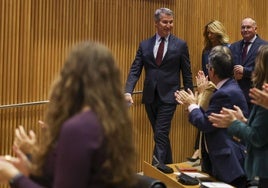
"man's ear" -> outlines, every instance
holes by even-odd
[[[215,69],[212,67],[210,67],[211,75],[212,73],[213,77],[217,74],[215,74]]]

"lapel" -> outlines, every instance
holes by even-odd
[[[165,52],[162,62],[161,66],[163,64],[164,64],[170,52],[173,47],[173,42],[174,38],[173,38],[172,34],[170,34],[168,40],[168,44],[166,54]]]
[[[154,35],[154,36],[150,38],[148,42],[149,42],[149,46],[148,44],[149,48],[150,49],[148,49],[150,54],[150,58],[154,63],[156,66],[156,58],[154,57],[154,53],[153,53],[156,40],[156,35]]]
[[[239,58],[241,63],[239,64],[243,64],[242,59],[243,48],[244,42],[245,41],[241,40],[239,46],[239,48],[240,58]]]

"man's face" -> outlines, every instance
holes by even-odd
[[[159,21],[154,23],[156,24],[155,25],[157,29],[157,33],[162,37],[165,37],[169,35],[173,27],[173,16],[170,16],[165,14],[161,14],[161,17]]]
[[[212,67],[210,63],[208,63],[207,65],[206,63],[206,67],[208,71],[208,75],[209,79],[213,82],[212,79],[213,81],[213,72],[214,72]]]
[[[257,31],[257,26],[255,25],[253,20],[249,18],[247,18],[243,20],[241,24],[241,34],[244,40],[248,41],[250,40],[256,35]]]

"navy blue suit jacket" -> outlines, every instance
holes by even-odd
[[[239,106],[246,116],[248,113],[248,109],[246,101],[243,93],[234,79],[228,79],[222,86],[222,87],[215,91],[212,96],[209,103],[208,110],[204,111],[198,108],[191,111],[189,115],[189,121],[201,131],[203,131],[205,138],[212,169],[212,175],[218,179],[228,183],[241,176],[245,174],[243,166],[245,155],[244,151],[245,147],[241,144],[233,140],[231,135],[228,134],[226,129],[217,128],[212,126],[211,122],[209,122],[208,117],[211,113],[220,113],[221,107],[231,108],[235,105]]]
[[[243,78],[240,80],[238,80],[238,82],[243,92],[246,97],[247,102],[251,101],[250,100],[249,93],[249,89],[251,88],[252,84],[251,79],[251,75],[254,69],[255,65],[255,60],[257,53],[258,50],[261,45],[268,44],[267,41],[262,40],[258,35],[257,37],[253,43],[252,44],[251,48],[250,48],[246,57],[245,62],[242,62],[242,52],[244,41],[242,40],[236,42],[231,45],[230,47],[231,53],[232,51],[234,65],[242,65],[244,68]]]
[[[160,66],[157,65],[153,52],[154,47],[156,39],[156,35],[155,35],[147,40],[142,41],[139,46],[134,62],[133,62],[127,79],[125,91],[127,93],[132,93],[137,82],[142,72],[143,66],[145,71],[145,76],[143,88],[143,92],[142,103],[152,103],[154,99],[156,89],[161,101],[165,103],[176,103],[174,95],[174,92],[180,88],[180,72],[182,72],[183,84],[185,89],[189,88],[193,90],[192,77],[189,56],[188,47],[185,41],[178,38],[171,34],[169,37],[167,50]]]

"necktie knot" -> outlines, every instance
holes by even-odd
[[[245,44],[243,45],[247,46],[251,44],[251,42],[247,41],[243,43]]]

